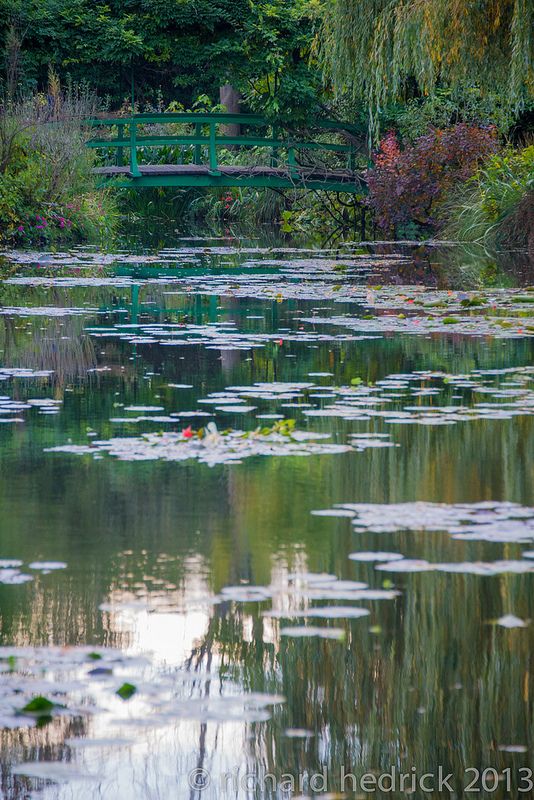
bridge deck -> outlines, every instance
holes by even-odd
[[[120,178],[128,179],[123,185],[166,186],[218,186],[222,187],[237,186],[272,186],[276,188],[327,188],[333,190],[362,191],[363,181],[359,174],[350,170],[330,170],[315,166],[308,167],[300,165],[291,169],[266,166],[219,165],[215,171],[206,165],[186,164],[162,164],[160,165],[139,165],[140,176],[135,176],[129,166],[116,166],[112,165],[93,169],[93,173],[121,186]]]

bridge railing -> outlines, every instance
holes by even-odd
[[[264,148],[268,150],[270,167],[284,166],[288,173],[296,177],[302,166],[297,160],[297,151],[321,151],[345,155],[348,169],[354,170],[357,150],[354,141],[358,132],[356,126],[328,120],[314,122],[313,127],[331,133],[344,133],[348,141],[344,144],[322,141],[302,141],[290,135],[279,135],[279,129],[263,117],[251,114],[201,113],[164,113],[160,114],[137,114],[129,117],[95,118],[87,121],[91,127],[105,127],[111,130],[112,138],[92,138],[86,144],[91,149],[115,149],[115,165],[119,167],[125,166],[125,151],[128,151],[129,172],[134,177],[141,177],[138,155],[138,149],[175,146],[192,148],[192,164],[208,166],[210,174],[219,175],[218,149],[224,147]],[[267,128],[272,134],[261,136],[248,134],[235,136],[219,133],[220,126],[238,125],[250,128]],[[145,126],[172,125],[194,126],[193,134],[171,133],[167,134],[157,133],[145,134]],[[281,160],[280,153],[286,153],[285,160]],[[208,156],[207,164],[203,154],[205,150]]]

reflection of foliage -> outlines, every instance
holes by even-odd
[[[84,319],[76,316],[69,316],[47,319],[44,325],[42,318],[22,322],[19,317],[1,316],[3,330],[0,334],[3,352],[3,363],[7,366],[23,367],[38,370],[52,370],[51,381],[61,388],[67,384],[87,377],[87,370],[96,366],[96,360],[94,344],[90,337],[84,334]]]
[[[483,621],[499,615],[504,602],[527,616],[533,614],[525,579],[499,578],[491,587],[459,576],[426,577],[407,580],[402,597],[394,604],[375,604],[371,614],[380,624],[374,634],[360,621],[349,624],[345,644],[311,640],[274,640],[258,610],[250,605],[214,611],[206,634],[191,655],[190,666],[196,668],[215,655],[224,675],[241,680],[248,690],[277,692],[288,700],[275,715],[266,740],[251,736],[250,759],[266,758],[275,773],[296,773],[295,752],[283,735],[286,727],[309,729],[316,734],[301,755],[311,772],[326,764],[334,781],[333,789],[339,788],[339,764],[348,764],[357,775],[368,770],[370,765],[384,772],[395,762],[407,773],[415,763],[422,771],[439,763],[459,777],[467,764],[495,742],[504,743],[527,733],[533,702],[523,696],[524,679],[532,665],[529,636],[513,645]],[[435,537],[415,536],[418,547],[431,554],[440,549]],[[492,751],[492,765],[503,766],[504,756]],[[504,678],[510,689],[503,709],[501,691]],[[467,640],[480,656],[475,659],[465,654]],[[402,548],[410,547],[408,536],[403,538]]]
[[[527,340],[507,343],[450,338],[386,337],[365,342],[329,344],[317,350],[295,344],[296,359],[286,359],[283,349],[263,348],[243,353],[224,370],[217,353],[191,347],[184,350],[137,346],[142,356],[131,363],[132,345],[115,339],[106,344],[106,364],[129,366],[120,376],[104,373],[100,387],[80,382],[57,418],[39,418],[15,431],[2,431],[2,468],[9,479],[0,482],[4,553],[24,558],[35,553],[36,539],[44,555],[69,562],[69,568],[47,585],[37,580],[17,596],[11,587],[2,587],[2,634],[9,641],[102,641],[131,644],[125,624],[102,616],[96,606],[114,591],[152,597],[156,605],[171,596],[174,610],[188,608],[188,588],[206,593],[242,581],[265,585],[296,569],[322,571],[378,585],[372,567],[356,567],[346,557],[354,548],[377,549],[372,533],[355,536],[347,521],[310,517],[309,510],[345,501],[385,502],[417,497],[452,502],[470,492],[475,497],[529,495],[532,419],[518,419],[492,427],[482,420],[438,430],[406,425],[394,433],[402,448],[334,459],[264,459],[241,468],[207,470],[195,464],[179,468],[166,464],[91,464],[51,459],[41,452],[61,436],[80,439],[89,423],[104,437],[113,433],[114,403],[150,403],[156,393],[168,409],[188,408],[197,394],[177,395],[168,382],[194,383],[203,394],[254,381],[295,380],[311,371],[329,371],[337,385],[348,384],[356,374],[367,382],[410,369],[444,369],[458,373],[527,363],[532,345]],[[534,616],[528,577],[469,578],[455,575],[405,577],[401,599],[372,606],[373,634],[361,620],[349,624],[346,642],[278,640],[276,623],[264,621],[255,606],[216,605],[192,655],[191,667],[210,666],[251,689],[278,692],[288,699],[265,727],[247,731],[246,757],[255,764],[259,755],[271,771],[297,773],[303,769],[320,770],[325,762],[336,777],[343,762],[358,771],[390,768],[391,763],[432,768],[438,763],[459,770],[486,757],[500,769],[504,756],[489,747],[489,742],[508,743],[527,735],[532,717],[532,696],[522,692],[533,666],[532,629],[509,634],[482,623],[510,609],[525,619]],[[211,304],[188,297],[169,297],[167,312],[158,286],[145,295],[158,302],[157,321],[179,319],[180,313],[207,323]],[[410,534],[394,541],[402,553],[439,561],[444,549],[465,547],[435,534]],[[264,325],[282,327],[311,305],[296,301],[269,305],[253,301],[269,319]],[[95,287],[71,292],[76,304],[112,307],[126,293]],[[251,302],[225,298],[223,307],[245,325]],[[287,726],[311,729],[317,735],[305,744],[283,736]],[[342,420],[323,420],[320,425],[345,437],[355,426]],[[485,544],[472,543],[469,557],[483,557]],[[21,740],[30,747],[43,742],[31,731]],[[14,735],[4,733],[5,749],[14,747]],[[41,303],[46,292],[40,288],[30,299]],[[18,383],[21,397],[33,390]]]

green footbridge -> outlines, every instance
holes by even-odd
[[[362,170],[355,169],[361,131],[354,125],[328,120],[316,121],[311,128],[297,134],[284,130],[263,117],[251,114],[205,113],[162,113],[87,120],[90,127],[99,129],[100,136],[86,142],[87,147],[101,151],[102,165],[92,170],[99,178],[99,185],[135,188],[154,187],[250,187],[279,189],[304,189],[363,194],[367,190]],[[319,140],[311,134],[311,130],[318,133]]]

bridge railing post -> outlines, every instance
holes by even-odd
[[[210,170],[211,174],[217,175],[220,174],[218,168],[216,146],[216,121],[210,121],[209,138],[209,162]]]
[[[278,149],[275,145],[271,149],[270,167],[276,167],[278,163]],[[277,129],[273,124],[272,129],[272,136],[273,142],[276,142],[278,133]]]
[[[122,146],[118,146],[116,153],[116,166],[121,167],[124,163],[124,150]],[[118,140],[122,140],[124,137],[124,124],[118,124],[117,129],[118,131],[117,136]]]
[[[202,150],[200,144],[196,144],[194,147],[194,161],[195,165],[200,165],[202,158]],[[195,123],[195,137],[201,137],[202,133],[202,127],[201,123]]]
[[[136,147],[137,149],[137,126],[135,120],[132,118],[129,123],[130,141],[130,172],[133,177],[141,177],[141,173],[138,165]]]
[[[296,159],[295,149],[291,144],[288,148],[288,160],[289,174],[292,179],[298,179],[298,165]]]

